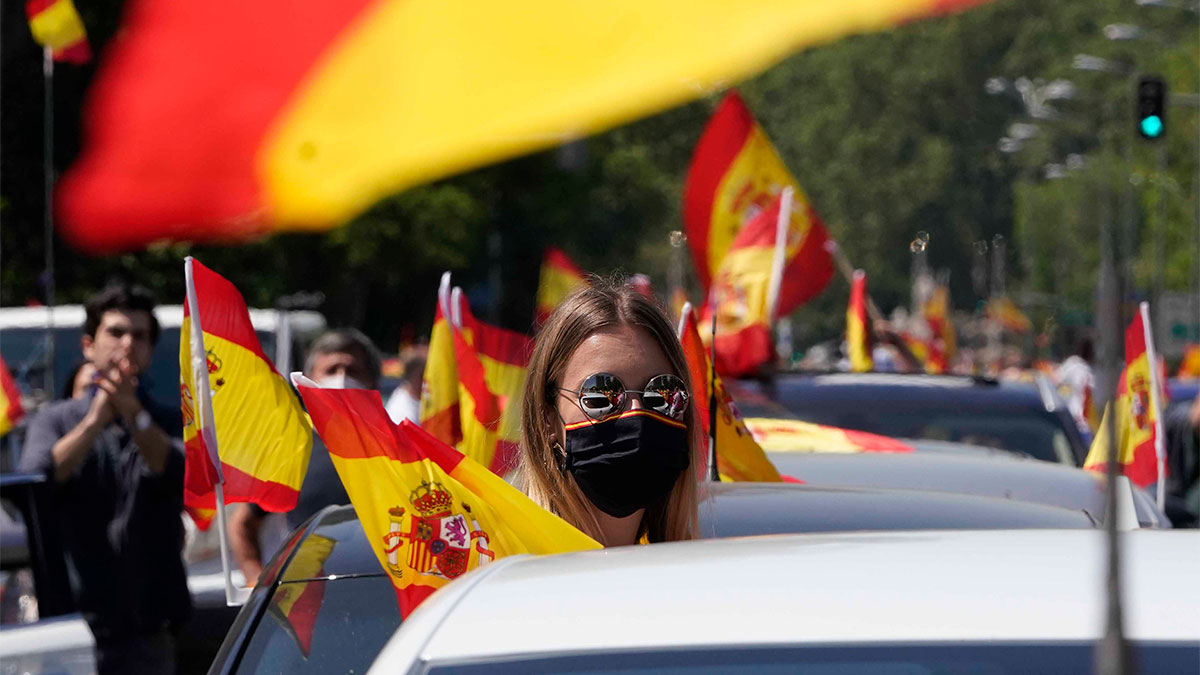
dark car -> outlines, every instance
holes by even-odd
[[[1066,407],[1047,383],[1007,383],[985,378],[873,373],[833,373],[827,374],[783,373],[768,381],[740,380],[730,390],[744,417],[778,417],[785,415],[811,422],[894,437],[958,442],[1004,449],[1039,459],[1074,466],[1082,465],[1088,449]]]
[[[397,597],[350,506],[326,507],[293,534],[268,565],[222,645],[209,673],[290,673],[364,672],[400,623]],[[700,532],[702,537],[714,538],[778,533],[956,529],[1084,529],[1094,527],[1094,521],[1085,511],[974,496],[862,488],[821,488],[787,484],[717,483],[706,485],[707,495],[700,505]]]

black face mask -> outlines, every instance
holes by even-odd
[[[690,461],[686,427],[683,423],[648,410],[641,409],[629,411],[603,421],[587,421],[565,425],[566,451],[565,468],[573,474],[582,491],[597,508],[614,517],[625,517],[665,496]]]

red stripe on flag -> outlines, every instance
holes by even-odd
[[[265,233],[270,215],[262,212],[264,200],[260,192],[260,150],[272,126],[334,44],[380,2],[373,0],[298,3],[292,11],[281,11],[280,3],[227,0],[192,2],[133,0],[126,3],[121,40],[112,40],[88,97],[84,150],[74,167],[63,177],[58,194],[59,232],[75,246],[92,254],[136,248],[169,232],[174,239],[218,240],[243,239]],[[164,190],[141,190],[149,171],[167,166],[171,174],[154,179]],[[180,133],[181,128],[195,129],[197,133]]]
[[[451,406],[439,411],[429,418],[421,422],[420,426],[440,441],[451,445],[455,444],[462,439],[461,424],[461,406],[457,400]]]
[[[718,373],[735,376],[756,372],[761,364],[771,361],[773,349],[770,330],[765,324],[755,323],[732,333],[718,334],[715,339],[716,367]]]
[[[697,273],[705,290],[711,285],[708,247],[714,196],[731,163],[743,149],[747,139],[755,125],[755,120],[735,89],[731,90],[718,106],[696,146],[684,187],[683,215],[687,234]]]
[[[235,286],[219,274],[204,266],[200,261],[193,258],[192,263],[197,300],[200,304],[200,318],[203,332],[232,342],[248,350],[267,363],[271,363],[262,350],[260,342],[254,330],[244,298]],[[184,316],[189,317],[192,310],[185,301]]]
[[[332,454],[345,459],[360,459],[383,457],[406,463],[419,461],[423,458],[419,451],[414,450],[396,431],[396,427],[386,413],[378,391],[361,389],[330,389],[300,385],[299,390],[316,430]]]
[[[69,63],[77,65],[85,64],[91,60],[92,54],[88,41],[85,36],[84,38],[75,43],[54,51],[52,56],[55,61]]]
[[[790,260],[784,270],[779,292],[778,307],[778,315],[782,316],[816,296],[828,285],[834,274],[834,266],[832,257],[826,249],[829,234],[814,209],[808,206],[806,215],[811,224],[801,248]]]
[[[516,468],[517,463],[519,456],[519,443],[502,440],[497,441],[494,455],[489,469],[497,475],[503,477]]]
[[[31,21],[39,14],[53,5],[58,0],[27,0],[26,5],[26,12],[27,18]]]
[[[450,474],[465,457],[453,448],[443,443],[420,427],[405,419],[397,428],[401,436],[416,446],[415,451],[425,458],[434,462],[445,472]]]
[[[907,444],[891,438],[871,433],[848,429],[840,429],[848,440],[865,451],[876,452],[893,452],[902,453],[913,452],[913,448]]]
[[[438,589],[414,583],[404,589],[397,586],[395,587],[400,608],[402,620],[408,617],[412,611]]]
[[[221,470],[225,479],[224,490],[228,503],[245,502],[253,502],[270,512],[285,512],[294,509],[298,496],[298,491],[284,484],[258,478],[222,461]],[[185,487],[184,494],[185,502],[189,507],[211,509],[215,508],[215,494],[213,487],[215,480],[204,489],[189,481],[188,470],[200,462],[192,461],[185,464]],[[193,450],[193,446],[189,446],[186,453],[200,452],[204,453],[204,463],[210,465],[202,446],[197,450]]]

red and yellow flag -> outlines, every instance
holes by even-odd
[[[79,64],[87,63],[92,57],[84,26],[72,0],[26,0],[26,12],[32,34],[36,42],[52,51],[52,58],[57,61]]]
[[[849,301],[846,316],[846,338],[849,358],[853,372],[868,372],[873,369],[871,332],[868,321],[866,279],[865,272],[860,269],[855,271],[852,278]]]
[[[923,304],[922,311],[931,336],[928,351],[929,357],[925,364],[927,372],[938,374],[947,372],[956,349],[956,338],[949,306],[949,292],[946,284],[935,284],[933,291]]]
[[[1013,301],[1006,296],[999,296],[989,300],[985,308],[986,316],[991,320],[998,323],[1006,330],[1017,333],[1024,333],[1032,331],[1032,324],[1030,320]]]
[[[449,322],[450,308],[450,272],[445,272],[442,277],[438,292],[434,321],[430,336],[429,347],[423,377],[420,404],[420,426],[442,442],[455,447],[462,439],[457,369],[453,333]]]
[[[20,391],[4,360],[0,356],[0,436],[3,436],[13,429],[21,420],[25,414],[20,398]]]
[[[326,581],[320,578],[325,576],[324,563],[330,557],[337,542],[329,537],[311,533],[309,536],[294,539],[291,546],[295,551],[285,550],[281,555],[290,557],[286,573],[275,588],[267,611],[293,639],[305,659],[310,654],[315,624],[324,600]]]
[[[978,0],[858,0],[831,5],[824,0],[692,0],[580,2],[553,0],[461,4],[429,0],[207,0],[131,0],[91,91],[84,149],[76,166],[63,178],[58,205],[60,234],[76,247],[96,254],[141,247],[158,240],[229,241],[286,230],[325,230],[345,222],[384,196],[473,167],[560,144],[684,103],[762,70],[793,51],[852,33],[880,29],[919,16],[944,13],[974,4]]]
[[[679,336],[688,365],[692,391],[692,401],[706,437],[710,434],[709,381],[713,383],[717,408],[715,437],[718,471],[724,479],[736,481],[777,482],[782,478],[747,428],[735,404],[718,376],[710,371],[710,361],[698,330],[695,316],[689,305],[685,305],[679,327]],[[692,459],[699,478],[703,478],[708,462],[706,448],[702,445],[696,450],[704,454]]]
[[[469,571],[504,556],[521,553],[545,554],[600,548],[600,544],[535,503],[491,471],[444,444],[407,420],[398,425],[392,424],[376,391],[322,389],[306,379],[296,382],[318,432],[327,446],[373,551],[395,587],[404,618],[431,593]]]
[[[1117,459],[1121,471],[1135,484],[1145,487],[1165,478],[1166,467],[1162,445],[1161,412],[1163,408],[1163,392],[1156,372],[1152,372],[1153,345],[1149,337],[1148,311],[1145,302],[1125,332],[1125,366],[1118,381],[1115,400],[1105,408],[1103,417],[1084,463],[1084,468],[1102,473],[1106,471],[1109,444],[1108,415],[1115,414],[1114,424],[1116,436]]]
[[[535,323],[539,326],[545,319],[569,294],[587,283],[584,273],[562,250],[555,247],[548,247],[545,252],[541,268],[536,300]]]
[[[844,453],[880,452],[913,452],[912,446],[895,439],[866,432],[823,425],[798,420],[774,418],[746,418],[746,425],[755,439],[766,452],[821,452]]]
[[[786,260],[778,301],[778,313],[783,315],[817,295],[829,283],[834,271],[831,257],[825,246],[828,236],[825,226],[768,138],[736,91],[731,91],[718,106],[696,146],[686,181],[683,210],[686,232],[698,275],[706,291],[717,280],[726,257],[737,247],[738,234],[764,211],[772,208],[785,187],[793,187],[794,200],[789,225]],[[773,219],[763,233],[774,241],[776,223]]]
[[[312,442],[312,429],[294,393],[263,352],[242,296],[230,282],[190,257],[186,264],[190,270],[180,341],[181,400],[186,456],[184,504],[204,529],[216,505],[214,487],[222,476],[225,503],[252,502],[269,511],[282,512],[293,509],[307,469]],[[211,393],[211,419],[195,383],[193,356],[204,360]],[[203,335],[204,355],[194,352],[200,343],[192,333],[197,314]],[[219,473],[214,464],[214,456],[219,457]]]
[[[1200,345],[1196,344],[1190,344],[1185,349],[1176,377],[1182,379],[1195,379],[1200,378]]]

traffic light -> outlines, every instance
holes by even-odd
[[[1165,136],[1166,86],[1161,77],[1153,76],[1140,78],[1137,89],[1137,130],[1142,137],[1151,140],[1156,140]]]

